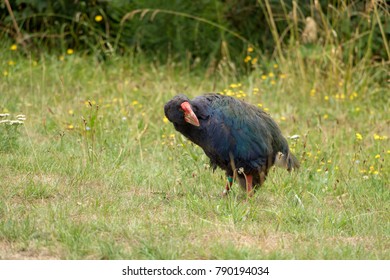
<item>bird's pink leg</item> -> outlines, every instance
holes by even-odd
[[[251,175],[246,175],[246,186],[247,194],[249,197],[253,196],[253,176]]]
[[[223,192],[223,195],[227,195],[230,190],[231,187],[233,183],[233,178],[229,176],[227,178],[227,182],[225,188]]]

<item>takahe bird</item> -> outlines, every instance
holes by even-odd
[[[215,170],[217,166],[224,170],[228,178],[224,193],[228,192],[233,182],[233,178],[237,178],[241,186],[247,191],[248,195],[252,195],[255,188],[263,183],[271,166],[276,165],[284,168],[290,171],[294,168],[299,168],[299,163],[295,156],[290,152],[288,144],[274,120],[266,113],[257,107],[232,97],[216,94],[206,94],[190,100],[184,95],[180,94],[176,96],[164,105],[165,115],[178,131],[195,144],[199,145],[210,159],[211,166]]]

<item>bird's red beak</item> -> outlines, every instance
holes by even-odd
[[[200,125],[199,121],[197,117],[193,111],[189,102],[183,102],[181,105],[182,110],[183,108],[184,114],[184,118],[186,122],[191,124],[195,126],[200,126]]]

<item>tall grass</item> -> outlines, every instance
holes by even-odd
[[[315,45],[334,50],[329,55],[341,58],[344,63],[352,63],[389,60],[388,27],[389,10],[386,1],[311,1],[304,3],[293,1],[270,0],[262,1],[201,1],[196,4],[186,1],[167,2],[163,1],[134,1],[127,3],[122,1],[69,3],[65,1],[50,1],[34,0],[18,6],[14,3],[6,8],[2,7],[1,19],[4,23],[0,27],[2,31],[1,35],[11,37],[27,51],[38,52],[43,48],[47,51],[55,53],[64,52],[69,48],[98,56],[102,59],[108,59],[111,55],[137,52],[166,63],[188,61],[189,65],[198,64],[208,67],[212,71],[225,64],[230,65],[231,71],[243,72],[247,67],[241,58],[249,45],[255,46],[262,55],[274,54],[282,61],[286,55],[286,46],[291,50],[298,50],[302,44],[301,34],[305,27],[306,18],[311,17],[317,25],[318,41]],[[311,45],[306,52],[311,51]]]
[[[26,54],[10,40],[2,40],[3,59],[0,63],[0,113],[28,115],[23,126],[19,126],[7,148],[0,150],[0,256],[4,259],[58,258],[65,259],[314,259],[388,259],[390,246],[389,136],[387,111],[389,106],[389,88],[385,80],[388,64],[372,55],[375,43],[359,44],[366,34],[356,33],[346,41],[339,41],[332,29],[343,21],[341,14],[327,22],[323,8],[313,7],[312,17],[318,25],[318,41],[304,44],[301,36],[305,29],[304,16],[296,4],[291,15],[287,5],[281,13],[275,11],[272,1],[262,1],[260,7],[268,15],[274,40],[281,43],[269,57],[254,43],[247,46],[235,60],[226,58],[204,69],[189,57],[178,62],[173,59],[164,64],[143,54],[122,56],[114,52],[106,61],[78,50],[67,51],[68,45],[58,54]],[[303,166],[297,173],[290,174],[274,168],[263,186],[248,203],[236,183],[229,197],[220,198],[225,179],[222,171],[212,172],[201,149],[193,145],[176,132],[163,116],[163,104],[180,91],[191,97],[211,90],[246,100],[268,112],[278,123],[286,136],[297,135],[287,140]],[[371,19],[380,17],[383,7],[379,5],[372,10]],[[377,20],[370,31],[386,29]],[[286,29],[280,29],[280,19],[288,23]],[[239,70],[236,60],[243,64],[246,74]],[[231,48],[226,40],[226,52]]]

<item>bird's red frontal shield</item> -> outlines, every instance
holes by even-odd
[[[199,121],[197,117],[193,111],[189,102],[183,102],[181,105],[182,110],[183,108],[184,114],[184,118],[186,122],[191,124],[195,126],[200,126],[200,125]]]

